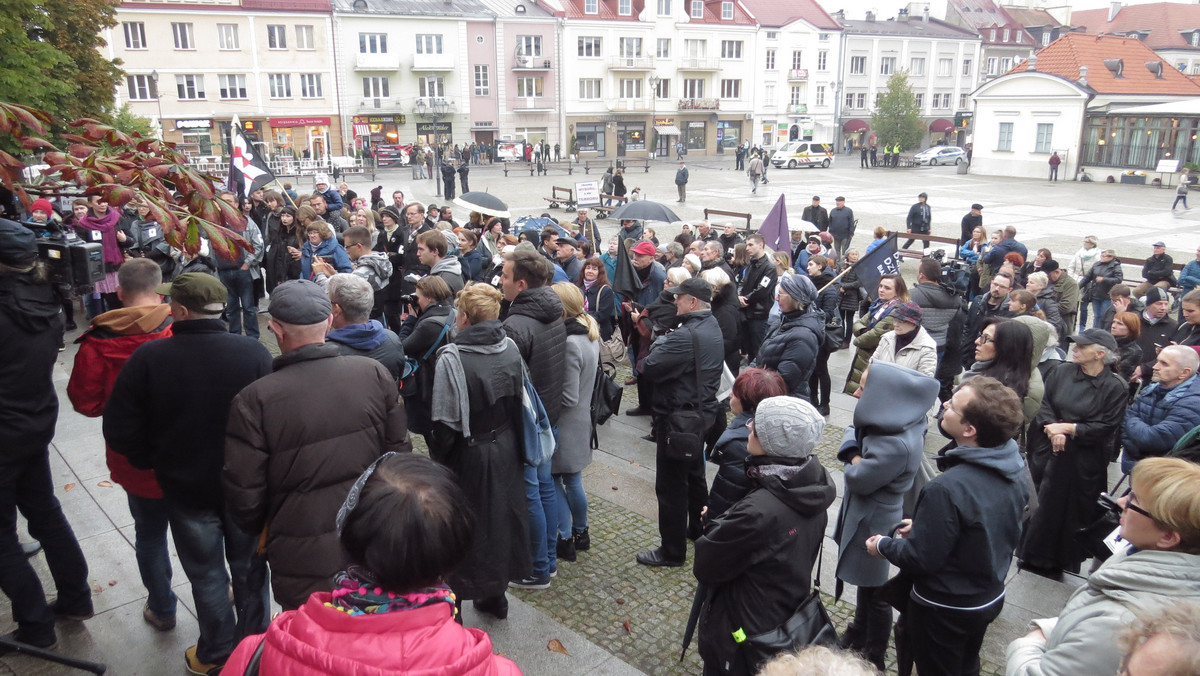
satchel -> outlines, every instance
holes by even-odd
[[[832,352],[841,349],[845,338],[845,328],[842,322],[841,317],[836,314],[826,320],[825,325],[825,329],[823,338],[825,351]]]
[[[418,394],[416,387],[416,375],[420,367],[439,346],[446,335],[450,327],[455,322],[455,310],[451,309],[450,313],[447,317],[442,329],[437,338],[419,360],[411,357],[406,357],[402,365],[399,383],[399,391],[402,396],[414,396]]]
[[[624,341],[620,326],[614,326],[612,336],[607,340],[600,340],[600,362],[610,364],[614,366],[629,365],[628,351]]]
[[[614,366],[602,362],[598,362],[594,385],[591,397],[590,411],[591,415],[591,434],[590,447],[594,450],[598,450],[598,439],[597,426],[602,425],[610,418],[618,412],[624,389],[615,382],[616,371]]]
[[[813,589],[792,615],[776,628],[756,635],[747,635],[740,627],[733,635],[734,641],[742,647],[747,664],[756,670],[779,653],[812,645],[818,645],[838,649],[838,637],[836,628],[822,602],[819,591],[822,553],[819,554]]]
[[[705,437],[711,422],[711,416],[699,409],[699,405],[692,403],[686,408],[672,411],[664,418],[663,429],[658,432],[666,442],[662,445],[664,457],[669,460],[680,461],[692,461],[702,458]],[[701,392],[699,352],[699,342],[694,329],[688,328],[692,338],[695,372],[696,392]]]
[[[522,392],[522,426],[525,455],[525,463],[532,467],[538,467],[551,460],[556,447],[556,440],[546,412],[526,367],[522,361],[523,387]]]

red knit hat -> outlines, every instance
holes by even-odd
[[[47,214],[48,217],[53,215],[55,213],[52,205],[50,201],[44,198],[39,198],[32,203],[30,211],[42,211]]]

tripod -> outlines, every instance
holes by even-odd
[[[99,675],[105,674],[107,669],[106,665],[61,655],[54,652],[9,639],[0,637],[0,647],[7,648],[13,653],[24,654],[35,658],[65,665]]]

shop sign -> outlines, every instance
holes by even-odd
[[[401,125],[406,124],[406,116],[402,114],[397,115],[381,115],[359,116],[353,116],[353,124],[394,124]]]
[[[704,128],[706,123],[702,121],[692,121],[688,123],[688,128]]]
[[[213,121],[210,119],[179,119],[175,121],[175,129],[211,129],[213,126]]]
[[[670,117],[665,117],[663,118],[655,118],[654,122],[654,126],[674,125],[674,118]]]
[[[313,116],[311,117],[281,117],[269,118],[269,122],[271,126],[276,128],[283,127],[292,127],[329,125],[332,117],[326,116],[323,117]]]
[[[448,122],[433,122],[431,123],[416,123],[416,129],[417,133],[452,133],[452,123]]]

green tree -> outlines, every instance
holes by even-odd
[[[4,40],[4,47],[0,51],[0,101],[10,101],[41,109],[53,109],[59,101],[68,96],[75,90],[73,84],[57,76],[58,70],[66,65],[68,57],[52,45],[38,40],[29,34],[28,27],[44,23],[47,19],[33,0],[12,0],[4,11],[0,11],[0,34]]]
[[[137,134],[147,138],[158,138],[157,130],[149,118],[136,115],[132,111],[130,106],[127,102],[113,115],[112,124],[115,128],[127,134]]]
[[[889,146],[898,142],[903,150],[916,147],[925,135],[924,125],[921,119],[921,112],[908,80],[907,72],[897,71],[891,75],[886,88],[876,107],[876,111],[872,117],[872,130],[882,144]]]

